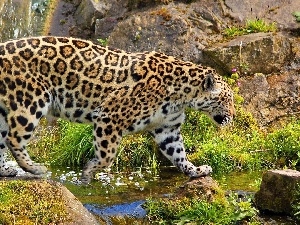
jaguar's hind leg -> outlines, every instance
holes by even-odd
[[[46,167],[35,163],[31,159],[26,149],[27,144],[31,138],[34,130],[38,123],[41,115],[38,119],[36,115],[31,115],[30,111],[24,108],[21,109],[19,109],[18,113],[9,113],[7,116],[7,122],[9,127],[9,131],[6,139],[6,143],[15,159],[20,167],[25,171],[37,175],[45,173],[47,171]]]
[[[16,176],[17,174],[17,170],[13,168],[8,166],[6,162],[6,152],[7,148],[6,144],[5,144],[8,133],[8,125],[5,119],[4,114],[3,116],[1,112],[0,115],[0,176],[5,177]]]
[[[6,160],[6,152],[7,148],[5,144],[0,144],[0,176],[3,177],[9,177],[16,176],[17,174],[17,170],[14,168],[7,165]]]

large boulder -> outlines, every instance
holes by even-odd
[[[295,198],[295,192],[297,188],[300,183],[300,172],[293,170],[271,170],[266,172],[263,176],[261,185],[259,191],[255,195],[255,203],[258,208],[263,211],[270,211],[276,213],[280,213],[291,214],[293,210],[292,205]]]
[[[241,73],[241,75],[248,74],[261,73],[268,74],[280,71],[284,65],[291,56],[291,45],[288,38],[279,33],[275,34],[269,33],[254,33],[248,35],[240,36],[228,42],[220,43],[214,45],[203,50],[203,54],[208,57],[208,62],[212,61],[228,73],[230,73],[233,68],[237,68]]]

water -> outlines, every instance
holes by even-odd
[[[165,197],[172,193],[184,182],[188,179],[186,176],[181,173],[174,167],[162,168],[159,174],[159,176],[153,173],[148,169],[138,169],[132,172],[110,173],[105,173],[103,172],[96,175],[97,181],[93,181],[89,186],[76,185],[81,174],[81,172],[75,171],[68,168],[61,169],[59,168],[51,168],[52,172],[51,175],[52,179],[60,181],[79,199],[90,212],[97,216],[101,224],[143,224],[143,225],[148,223],[146,219],[146,212],[142,205],[146,199],[153,197]]]
[[[114,174],[105,173],[101,173],[97,176],[98,181],[93,181],[91,185],[85,186],[79,186],[75,184],[80,176],[80,172],[71,170],[70,168],[58,169],[60,168],[52,168],[51,178],[62,182],[84,205],[89,211],[98,217],[103,224],[129,224],[148,224],[145,218],[146,212],[142,206],[146,199],[151,198],[164,197],[172,194],[182,184],[189,179],[174,167],[162,168],[158,175],[154,174],[149,170],[145,169],[132,172],[112,173]],[[221,187],[225,190],[230,190],[247,196],[252,194],[259,189],[262,174],[261,170],[256,172],[235,172],[219,177],[214,177],[218,182]],[[294,225],[298,224],[289,217],[272,215],[260,215],[260,220],[261,224],[284,225]]]
[[[86,186],[82,185],[77,185],[81,174],[81,170],[72,170],[69,168],[51,168],[51,178],[63,183],[83,204],[95,204],[109,206],[126,202],[131,202],[143,200],[152,197],[162,197],[172,192],[184,182],[188,179],[186,176],[179,172],[173,167],[168,168],[162,168],[159,176],[153,173],[148,169],[138,169],[132,172],[108,173],[103,172],[96,175],[97,181],[93,181],[91,184]]]

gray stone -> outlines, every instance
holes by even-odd
[[[82,0],[78,6],[76,11],[74,15],[77,25],[82,28],[87,28],[93,30],[95,29],[95,24],[97,19],[101,19],[105,17],[121,17],[128,10],[125,6],[127,5],[127,1],[121,0],[103,0],[99,1],[95,0]]]
[[[225,69],[229,74],[233,68],[237,68],[241,73],[241,75],[248,74],[261,73],[268,74],[280,71],[288,58],[291,56],[291,46],[288,38],[280,34],[264,33],[255,33],[238,37],[228,42],[223,43],[219,43],[211,47],[204,49],[203,53],[208,59],[207,61],[211,60],[217,64],[220,67]]]
[[[178,188],[172,196],[174,198],[180,199],[185,198],[193,198],[193,197],[197,198],[200,196],[207,200],[212,201],[219,188],[218,183],[209,176],[205,176],[205,177],[194,178],[186,182]]]
[[[118,22],[117,18],[113,17],[104,17],[106,18],[98,19],[96,20],[95,29],[95,36],[98,38],[104,39],[108,38],[111,32],[117,24]]]
[[[263,0],[265,1],[257,0],[249,0],[251,1],[243,0],[244,1],[236,0],[224,0],[224,3],[222,0],[222,7],[224,14],[235,21],[244,23],[246,20],[253,19],[262,19],[269,22],[276,22],[277,26],[281,29],[297,29],[298,25],[295,19],[291,13],[295,11],[299,11],[300,7],[300,1],[294,0],[284,0],[286,1],[278,0]]]
[[[270,211],[275,213],[279,213],[292,214],[292,204],[294,200],[294,196],[296,188],[300,183],[300,172],[293,170],[287,169],[289,170],[270,170],[265,173],[262,178],[262,182],[259,191],[255,195],[255,203],[257,207],[261,210],[266,211]]]

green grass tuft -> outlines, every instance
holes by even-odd
[[[261,19],[258,19],[254,20],[247,20],[245,25],[243,26],[233,26],[225,29],[224,31],[224,35],[227,37],[234,37],[252,33],[265,32],[276,32],[277,30],[277,28],[276,23],[269,23]]]

